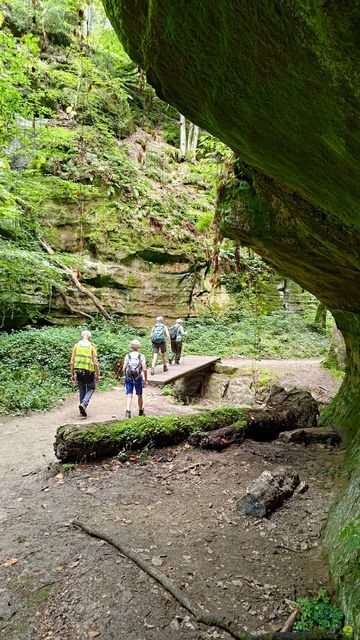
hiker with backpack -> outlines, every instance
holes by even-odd
[[[184,339],[187,334],[183,326],[184,321],[179,317],[169,330],[169,332],[171,343],[171,355],[169,359],[169,364],[175,363],[176,364],[180,364],[181,353]]]
[[[165,324],[162,316],[158,316],[156,319],[150,335],[151,338],[153,355],[150,373],[154,375],[155,371],[155,367],[159,350],[160,349],[163,366],[163,372],[169,371],[166,362],[166,342],[171,341],[168,329]]]
[[[145,416],[143,404],[143,389],[147,384],[147,370],[145,356],[139,352],[140,347],[140,343],[137,339],[130,342],[130,351],[125,357],[123,365],[123,370],[125,375],[126,409],[125,418],[131,418],[131,411],[134,388],[138,399],[139,416]]]
[[[81,340],[75,344],[72,350],[70,362],[70,373],[71,381],[74,385],[77,381],[79,392],[79,398],[80,402],[79,407],[80,414],[85,418],[87,415],[87,408],[91,398],[95,391],[96,384],[99,380],[99,366],[97,358],[97,353],[95,345],[91,343],[91,332],[85,329],[81,334]]]

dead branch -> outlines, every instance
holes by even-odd
[[[76,310],[70,303],[67,296],[66,295],[60,288],[61,287],[56,287],[58,291],[58,292],[62,299],[66,307],[67,307],[71,314],[76,315],[80,315],[87,318],[91,320],[93,320],[92,316],[89,314],[80,310]]]
[[[82,285],[76,276],[70,268],[65,265],[57,258],[55,258],[55,263],[68,275],[75,286],[82,294],[90,298],[103,317],[108,321],[110,321],[111,317],[94,294]],[[51,246],[46,243],[43,239],[39,238],[39,242],[43,249],[49,254],[54,255],[55,253]]]
[[[289,616],[288,618],[281,629],[281,632],[286,632],[291,631],[292,628],[300,613],[299,608],[296,608]]]
[[[208,612],[192,601],[181,589],[177,584],[157,568],[144,559],[125,544],[114,539],[111,535],[92,526],[85,524],[80,521],[75,520],[71,523],[76,527],[82,530],[91,536],[107,542],[118,550],[125,556],[131,560],[155,580],[178,601],[180,605],[186,609],[193,615],[197,622],[210,626],[215,626],[226,631],[231,635],[238,640],[323,640],[328,639],[335,640],[335,634],[318,631],[316,633],[308,632],[291,633],[289,632],[279,632],[267,633],[263,635],[253,635],[248,633],[235,622],[228,619],[214,612]]]

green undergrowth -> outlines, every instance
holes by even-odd
[[[23,413],[29,410],[45,410],[56,404],[70,392],[69,362],[72,346],[80,338],[80,328],[68,327],[45,327],[40,329],[29,328],[16,332],[0,334],[0,414]],[[188,336],[184,348],[184,354],[274,358],[313,357],[323,355],[327,347],[327,339],[306,329],[306,322],[297,314],[278,313],[256,319],[246,316],[235,323],[226,316],[220,317],[215,321],[212,317],[187,321]],[[123,323],[100,323],[91,327],[93,342],[97,345],[101,376],[100,389],[107,389],[119,383],[116,377],[116,365],[128,352],[130,339],[139,339],[148,364],[152,355],[148,329],[134,329]]]
[[[236,322],[230,315],[219,316],[215,319],[211,315],[208,319],[194,320],[188,320],[187,325],[189,336],[186,345],[186,352],[190,354],[200,354],[249,357],[256,358],[309,358],[322,356],[327,353],[329,342],[328,337],[313,331],[309,329],[304,318],[299,314],[282,311],[278,311],[267,315],[261,315],[257,317],[250,315],[239,316]]]
[[[294,624],[293,631],[312,631],[317,629],[325,631],[340,631],[344,620],[344,615],[340,608],[333,603],[325,588],[320,588],[317,594],[312,599],[304,598],[299,598],[297,602],[300,609],[300,615],[298,620]]]
[[[113,455],[124,449],[139,449],[145,447],[153,447],[164,446],[182,441],[190,435],[209,431],[236,423],[238,430],[246,426],[243,410],[230,408],[222,408],[191,415],[175,415],[155,417],[138,417],[131,420],[116,421],[106,424],[89,425],[81,429],[77,428],[72,425],[64,425],[58,429],[56,441],[56,454],[60,459],[69,461]]]
[[[72,387],[69,376],[69,363],[72,346],[80,339],[80,329],[69,327],[48,327],[40,329],[27,329],[9,334],[4,333],[0,335],[0,412],[4,414],[9,413],[21,413],[31,410],[46,410],[65,397],[70,391]],[[99,388],[105,389],[114,385],[116,364],[128,352],[130,339],[141,336],[126,325],[108,325],[93,329],[93,340],[98,350],[101,369],[101,380]]]

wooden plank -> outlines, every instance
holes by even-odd
[[[204,356],[186,355],[181,361],[179,365],[168,365],[168,372],[163,372],[161,363],[157,364],[154,375],[150,375],[150,367],[148,367],[148,383],[151,385],[164,385],[169,384],[182,377],[187,376],[203,369],[209,368],[214,364],[220,360],[220,358],[216,356]]]

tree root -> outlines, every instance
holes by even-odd
[[[320,630],[316,632],[272,632],[260,635],[249,634],[235,622],[214,612],[209,612],[202,608],[191,600],[181,589],[178,585],[161,571],[143,558],[129,547],[121,542],[114,539],[111,535],[92,526],[85,524],[80,521],[74,520],[72,524],[93,537],[106,541],[121,552],[125,556],[131,560],[155,580],[178,601],[180,605],[189,611],[193,616],[197,622],[210,626],[214,626],[226,631],[234,638],[238,640],[321,640],[329,639],[334,640],[337,636],[333,633],[323,632]]]

